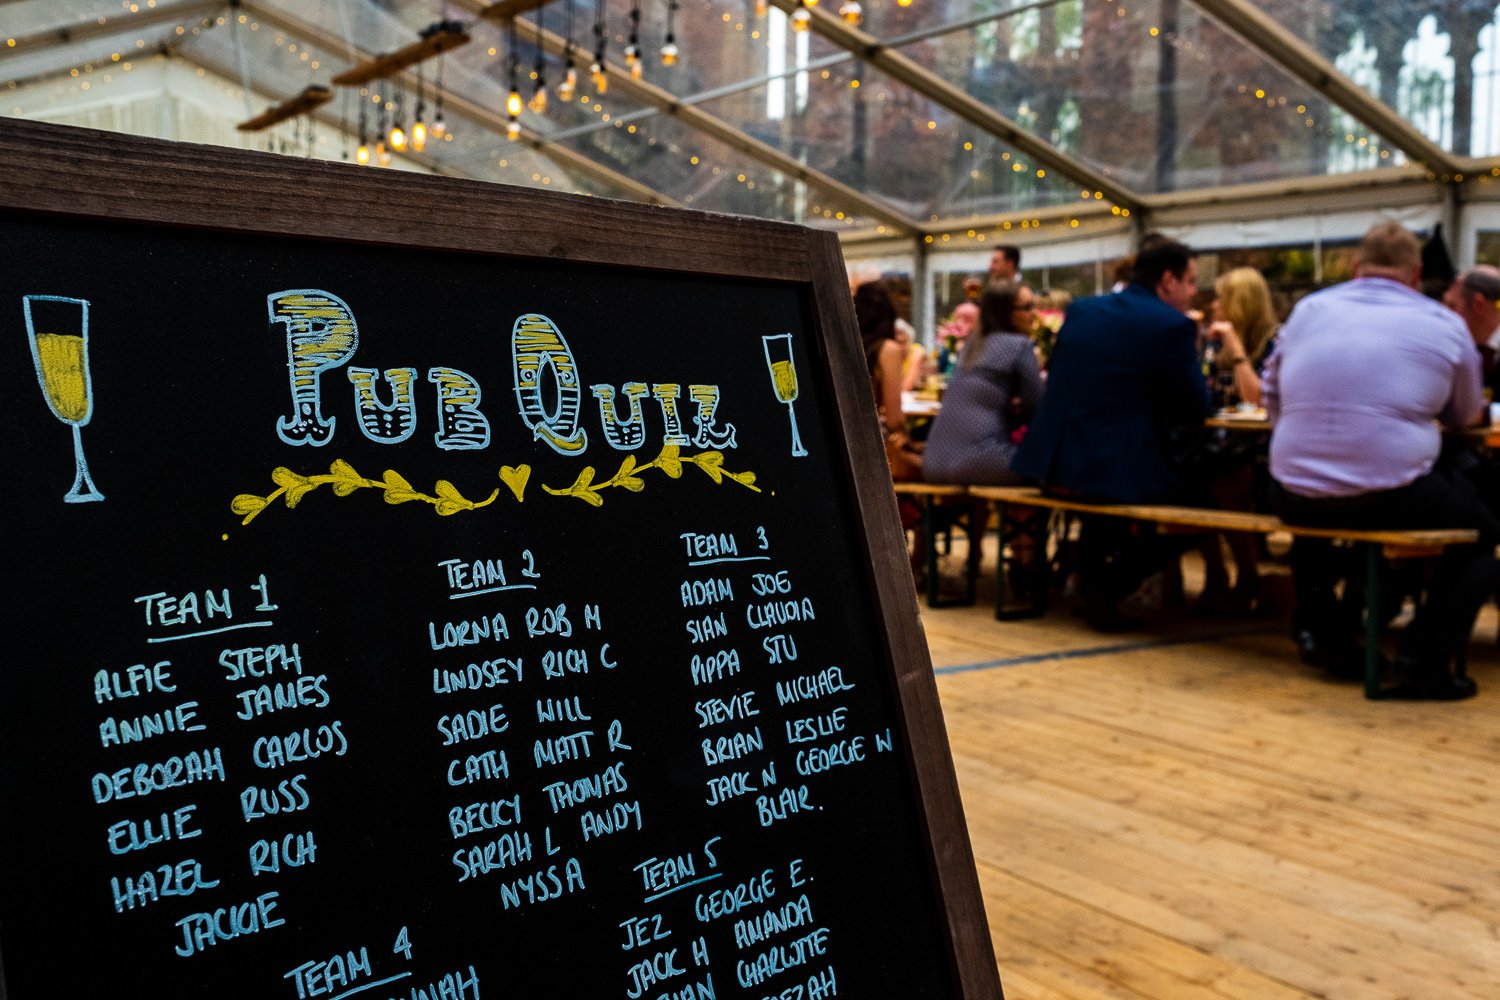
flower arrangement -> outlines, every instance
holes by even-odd
[[[1065,314],[1063,310],[1054,308],[1037,309],[1035,317],[1035,324],[1030,334],[1040,356],[1041,365],[1045,366],[1048,362],[1055,344],[1057,334],[1063,324]]]

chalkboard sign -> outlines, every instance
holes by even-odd
[[[801,228],[8,121],[0,145],[0,371],[6,380],[6,631],[13,637],[0,676],[0,994],[9,999],[158,995],[175,998],[879,998],[999,997],[999,986],[835,239]]]

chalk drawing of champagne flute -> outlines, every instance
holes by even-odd
[[[796,418],[794,405],[799,393],[797,374],[792,356],[791,333],[762,336],[763,346],[776,398],[787,405],[792,437],[792,457],[805,457],[808,453],[801,440]]]
[[[89,325],[89,302],[69,297],[33,295],[23,297],[23,308],[31,352],[42,393],[54,416],[72,428],[75,462],[75,477],[72,487],[63,499],[68,503],[101,501],[106,498],[94,485],[86,462],[81,439],[81,429],[92,417],[93,397],[88,357]]]

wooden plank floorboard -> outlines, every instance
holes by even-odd
[[[1207,996],[1261,1000],[1302,997],[1305,993],[1152,930],[1132,924],[992,866],[986,866],[985,876],[993,894],[1007,899],[1006,916],[1017,935],[1050,939],[1057,944],[1051,951],[1057,960],[1102,977],[1139,995],[1148,997],[1173,994],[1191,988]],[[1007,936],[1004,929],[996,929],[996,946],[1002,949]]]
[[[1434,750],[1397,744],[1388,749],[1380,746],[1381,735],[1341,733],[1334,721],[1324,720],[1319,742],[1307,743],[1304,723],[1277,721],[1266,715],[1249,721],[1227,716],[1190,729],[1164,711],[1161,702],[1134,709],[1118,697],[1098,712],[1069,708],[1042,722],[1066,733],[1072,720],[1092,739],[1133,738],[1161,751],[1191,754],[1206,765],[1215,760],[1239,773],[1277,784],[1293,783],[1311,794],[1344,799],[1371,797],[1379,804],[1393,804],[1403,812],[1430,811],[1462,828],[1466,838],[1475,838],[1483,848],[1500,850],[1500,811],[1494,782],[1475,761]],[[1131,727],[1142,723],[1150,727],[1144,734]]]
[[[1323,681],[1295,661],[1283,623],[1158,618],[1146,632],[1128,637],[1094,635],[1064,612],[1031,622],[1000,623],[983,607],[923,612],[1007,1000],[1111,998],[1432,1000],[1495,1000],[1500,994],[1500,760],[1500,651],[1493,646],[1495,612],[1486,610],[1469,666],[1482,688],[1478,699],[1455,705],[1366,702],[1357,686]]]
[[[1212,842],[1168,841],[1146,845],[1129,842],[1118,825],[1080,824],[1075,802],[1059,802],[1055,788],[1036,786],[1024,794],[1016,787],[1002,799],[1007,808],[1025,816],[1011,821],[1008,839],[1014,849],[1049,857],[1053,865],[1102,881],[1131,897],[1145,897],[1178,917],[1165,926],[1181,927],[1181,917],[1196,922],[1202,936],[1184,937],[1185,943],[1285,982],[1301,985],[1310,992],[1343,997],[1398,996],[1472,998],[1492,997],[1493,982],[1473,960],[1433,951],[1391,929],[1368,926],[1340,913],[1338,900],[1324,897],[1321,882],[1309,886],[1312,902],[1289,899],[1270,888],[1255,884],[1252,872],[1234,877],[1213,869],[1213,854],[1220,847]],[[1269,877],[1275,866],[1267,866],[1257,873]],[[1128,920],[1135,911],[1129,909],[1120,915]],[[1152,923],[1136,919],[1141,926],[1155,928]],[[1476,952],[1486,945],[1474,940]]]
[[[1293,788],[1279,789],[1237,778],[1222,770],[1197,768],[1192,761],[1155,756],[1151,761],[1129,760],[1120,755],[1089,754],[1090,743],[1048,756],[1043,749],[1043,733],[1028,743],[1033,771],[1011,771],[1012,776],[1037,777],[1045,773],[1053,783],[1117,804],[1134,806],[1158,818],[1169,818],[1207,834],[1224,836],[1296,863],[1318,864],[1329,870],[1390,887],[1427,906],[1461,909],[1500,924],[1500,898],[1486,900],[1451,884],[1452,880],[1481,881],[1493,871],[1493,855],[1483,858],[1434,849],[1404,835],[1399,827],[1376,836],[1348,828],[1342,807],[1328,805]],[[975,781],[995,780],[988,762],[966,757],[962,768]]]

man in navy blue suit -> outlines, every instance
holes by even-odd
[[[1173,429],[1198,430],[1209,412],[1209,395],[1197,355],[1197,324],[1185,314],[1196,291],[1197,265],[1193,252],[1181,243],[1153,233],[1142,240],[1135,259],[1131,283],[1120,292],[1079,300],[1069,308],[1049,365],[1047,391],[1013,462],[1014,470],[1039,482],[1050,492],[1094,502],[1135,503],[1196,502],[1196,488],[1172,463],[1167,446]],[[1086,619],[1100,630],[1116,631],[1140,624],[1119,614],[1118,604],[1152,568],[1150,537],[1139,535],[1130,522],[1116,518],[1086,518],[1079,554]]]

